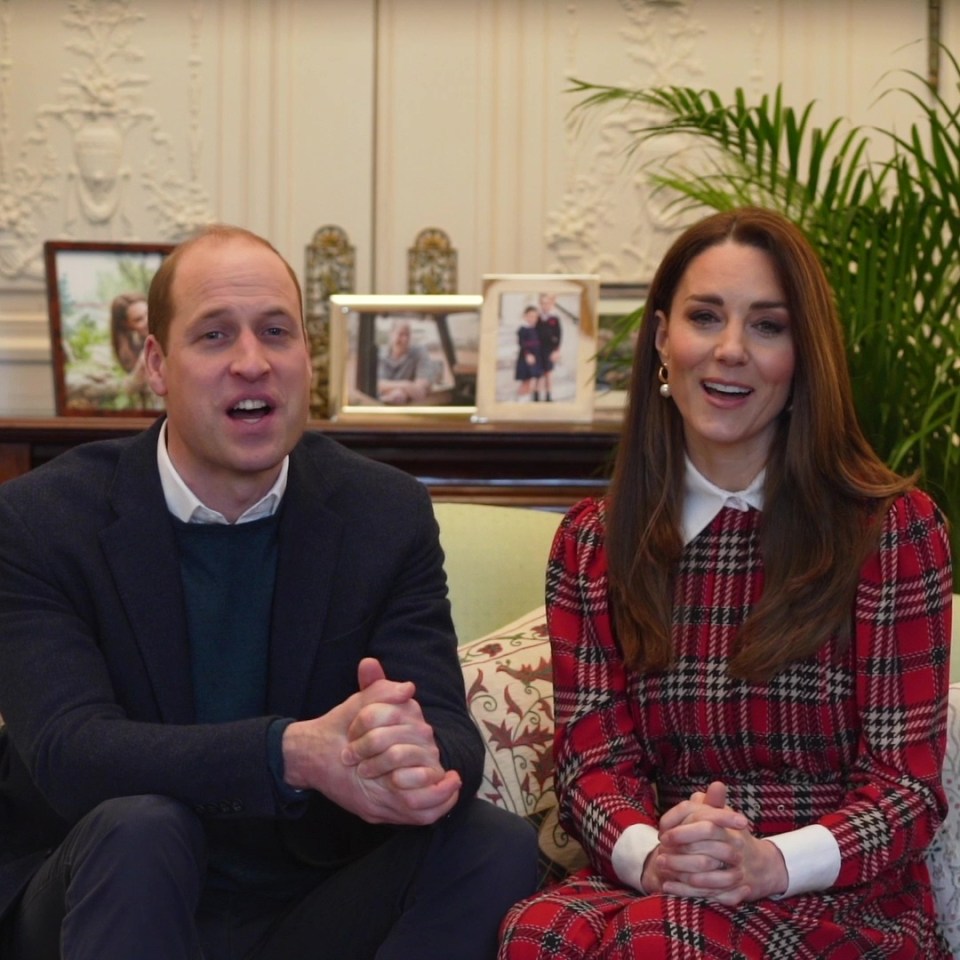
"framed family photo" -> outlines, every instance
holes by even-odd
[[[142,350],[147,334],[147,295],[153,275],[174,245],[161,243],[108,243],[77,241],[46,241],[44,251],[56,410],[59,416],[151,416],[163,411],[163,401],[152,392],[146,381]]]
[[[331,395],[332,416],[343,417],[418,416],[470,416],[476,411],[476,392],[482,298],[477,295],[374,295],[336,294],[330,297]]]
[[[595,275],[488,275],[484,277],[480,362],[477,389],[477,420],[590,421],[593,415],[596,358],[598,279]]]

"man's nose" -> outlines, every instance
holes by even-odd
[[[231,365],[232,371],[244,377],[254,379],[259,377],[269,369],[269,364],[263,344],[257,336],[251,331],[244,331],[239,336],[236,343]]]

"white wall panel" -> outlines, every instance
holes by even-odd
[[[642,177],[640,160],[624,155],[635,114],[610,111],[570,117],[569,77],[608,83],[710,86],[729,96],[738,85],[756,97],[782,83],[789,104],[818,100],[815,117],[824,124],[839,114],[859,123],[907,128],[914,112],[903,97],[876,98],[882,90],[906,82],[905,69],[926,73],[927,4],[917,0],[507,0],[86,0],[0,0],[0,415],[51,414],[53,398],[40,250],[44,238],[174,239],[207,218],[235,221],[267,234],[301,272],[305,247],[316,229],[329,222],[344,227],[357,249],[359,291],[396,292],[406,289],[406,250],[425,226],[445,229],[459,253],[459,289],[476,293],[483,272],[596,271],[606,280],[647,279],[677,225]],[[960,50],[960,0],[942,0],[942,38],[951,49]],[[91,125],[101,127],[101,174],[79,145]],[[955,79],[944,57],[944,95],[955,98]]]

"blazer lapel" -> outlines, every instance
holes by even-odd
[[[110,495],[116,514],[116,521],[101,532],[101,542],[136,643],[140,649],[155,695],[162,721],[169,723],[195,723],[195,714],[182,587],[175,543],[156,464],[156,447],[159,424],[132,441],[120,457]]]
[[[292,454],[280,530],[280,552],[274,593],[268,692],[268,712],[287,716],[300,717],[309,684],[315,679],[312,668],[329,608],[339,552],[344,534],[344,522],[325,503],[328,493],[319,477],[319,468],[310,469],[309,455],[298,447]]]

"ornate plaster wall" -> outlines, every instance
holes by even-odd
[[[0,0],[0,415],[47,415],[54,411],[41,251],[45,238],[175,240],[210,218],[240,223],[267,235],[302,273],[305,247],[319,226],[337,223],[356,247],[357,292],[404,292],[407,249],[425,226],[444,229],[459,252],[459,290],[478,293],[483,272],[596,271],[608,282],[647,278],[677,225],[624,152],[634,118],[626,112],[597,114],[580,123],[569,112],[575,101],[566,91],[571,76],[598,82],[687,84],[760,95],[782,83],[787,101],[800,104],[816,97],[824,119],[843,114],[856,123],[908,124],[909,105],[877,97],[891,69],[927,70],[927,10],[915,0],[505,0]],[[955,39],[958,0],[943,0],[943,41]]]

